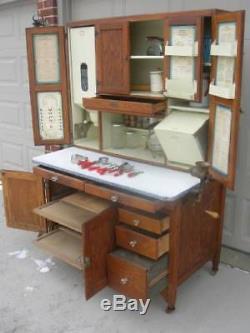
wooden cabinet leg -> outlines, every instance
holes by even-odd
[[[219,223],[218,226],[217,236],[216,247],[214,256],[212,260],[212,275],[214,275],[218,272],[220,260],[221,250],[222,237],[223,229],[224,216],[225,202],[226,191],[225,187],[222,187],[221,193],[221,197],[217,199],[219,199],[221,203],[220,208],[220,218],[218,222]]]
[[[166,312],[169,313],[175,310],[175,307],[177,295],[178,280],[179,260],[180,233],[181,213],[181,206],[179,203],[172,213],[170,217],[170,244],[169,257],[168,280],[168,286],[166,292],[165,297],[167,304]]]

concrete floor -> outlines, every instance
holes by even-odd
[[[160,296],[152,299],[148,313],[144,316],[140,316],[137,312],[123,311],[116,312],[112,311],[106,312],[100,309],[100,301],[104,298],[112,299],[112,289],[106,288],[86,303],[83,297],[82,274],[75,269],[53,258],[55,265],[48,264],[50,270],[46,273],[41,273],[38,268],[36,260],[46,260],[49,256],[35,247],[32,242],[37,236],[33,233],[9,229],[4,226],[2,214],[0,212],[0,333],[53,333],[132,332],[164,332],[221,333],[250,332],[250,326],[249,310],[250,306],[250,274],[222,264],[219,273],[214,277],[209,274],[209,267],[204,267],[179,288],[177,308],[175,312],[168,316],[164,311],[166,305]],[[26,258],[19,259],[12,253],[18,250],[25,250]]]

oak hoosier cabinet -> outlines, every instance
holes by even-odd
[[[240,107],[244,20],[244,11],[228,12],[217,10],[207,10],[124,17],[73,22],[64,27],[50,27],[28,28],[26,32],[34,139],[36,145],[68,144],[72,147],[34,158],[34,173],[3,171],[4,198],[7,226],[39,232],[36,244],[58,258],[83,271],[85,279],[84,287],[87,300],[106,285],[131,298],[149,298],[153,290],[159,290],[167,302],[167,311],[174,311],[178,286],[208,261],[212,261],[212,272],[218,271],[220,255],[226,188],[234,189]]]

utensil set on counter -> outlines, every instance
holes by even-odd
[[[140,174],[144,173],[143,171],[135,170],[134,166],[128,162],[125,162],[121,164],[114,163],[110,162],[108,157],[100,157],[99,159],[91,161],[87,156],[84,156],[79,154],[75,154],[71,156],[71,163],[79,165],[82,169],[86,169],[89,171],[94,171],[101,175],[105,175],[109,174],[115,176],[113,177],[117,177],[126,174],[130,178],[132,178]]]

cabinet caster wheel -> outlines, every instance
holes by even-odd
[[[171,313],[175,310],[175,306],[167,306],[166,311],[166,313]]]

